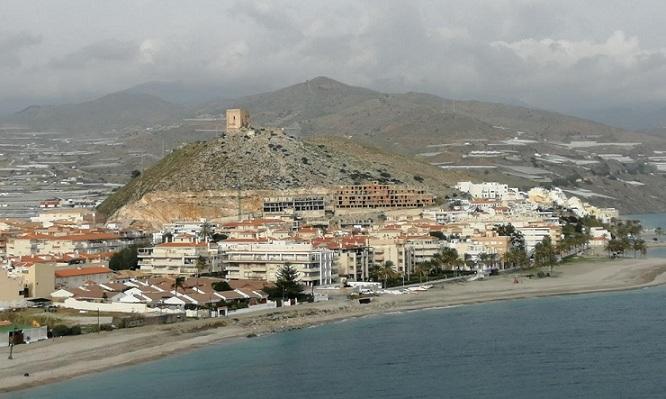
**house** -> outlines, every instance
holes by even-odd
[[[113,271],[106,267],[99,265],[90,265],[92,266],[69,268],[59,268],[55,270],[55,286],[70,288],[81,286],[88,281],[92,281],[98,283],[105,283],[109,281],[113,278]]]
[[[199,242],[193,237],[190,239],[186,239],[181,235],[175,237],[173,242],[162,243],[149,248],[142,248],[138,250],[139,265],[141,272],[152,275],[171,276],[192,276],[203,273],[220,272],[221,270],[218,254],[217,244],[209,242]]]

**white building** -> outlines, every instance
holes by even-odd
[[[198,221],[178,221],[171,223],[164,224],[162,230],[159,232],[153,233],[153,243],[157,244],[163,242],[164,236],[169,235],[174,236],[182,234],[190,235],[196,237],[200,236],[206,221],[207,220],[203,219]]]
[[[331,284],[337,276],[333,268],[333,252],[326,248],[314,248],[312,244],[290,243],[283,241],[275,241],[266,243],[248,243],[220,242],[219,249],[223,267],[227,274],[228,279],[252,279],[273,282],[277,281],[277,273],[284,265],[289,264],[298,271],[300,281],[308,286]]]
[[[203,273],[220,272],[221,270],[218,254],[217,243],[197,242],[191,237],[183,235],[177,237],[173,242],[162,243],[149,248],[143,248],[138,250],[139,266],[141,271],[148,274],[165,276],[169,275],[190,276]],[[198,268],[199,258],[204,261],[203,268]],[[182,240],[178,239],[183,237],[187,237]]]
[[[516,189],[510,189],[508,185],[495,182],[485,182],[476,184],[469,181],[465,181],[463,182],[458,182],[455,187],[457,190],[470,194],[473,198],[482,199],[491,199],[496,200],[507,199],[508,193],[515,193]]]
[[[525,248],[528,254],[532,252],[537,244],[542,242],[546,237],[550,237],[553,244],[556,245],[559,241],[559,235],[560,229],[555,229],[550,226],[545,225],[543,226],[528,226],[524,227],[516,226],[516,230],[520,232],[523,236],[525,241]]]
[[[105,266],[98,265],[93,266],[70,268],[59,268],[55,270],[55,287],[77,287],[87,282],[105,283],[113,278],[113,271]]]

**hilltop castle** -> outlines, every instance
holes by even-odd
[[[238,131],[241,129],[249,127],[250,120],[249,113],[247,110],[240,108],[236,109],[226,109],[226,130],[229,132]]]

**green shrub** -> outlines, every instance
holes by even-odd
[[[59,337],[69,335],[70,331],[70,328],[65,325],[60,324],[53,327],[52,332],[53,336],[55,337]]]

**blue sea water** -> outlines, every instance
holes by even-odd
[[[666,288],[658,287],[627,292],[539,298],[376,316],[212,346],[188,353],[138,365],[81,377],[65,382],[8,394],[0,398],[56,399],[61,398],[198,398],[346,398],[350,399],[401,398],[666,398]]]

